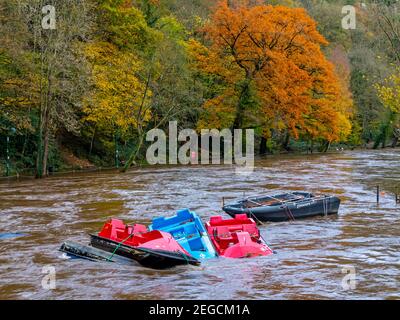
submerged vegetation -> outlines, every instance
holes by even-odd
[[[56,29],[43,29],[42,24],[44,2],[39,0],[2,0],[0,9],[0,171],[7,174],[29,170],[39,177],[68,166],[128,166],[143,160],[146,153],[145,133],[152,128],[167,129],[169,121],[177,121],[180,128],[211,129],[251,128],[255,130],[259,153],[314,149],[325,152],[334,144],[351,147],[396,145],[400,136],[400,18],[398,1],[351,1],[356,9],[356,29],[345,30],[342,26],[342,8],[350,1],[285,0],[263,1],[237,0],[225,1],[199,0],[97,0],[45,1],[56,8]]]

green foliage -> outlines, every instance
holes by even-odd
[[[362,129],[358,121],[353,121],[352,124],[352,131],[347,140],[347,143],[352,147],[354,147],[361,146],[363,142],[361,137]]]
[[[287,128],[267,133],[258,125],[261,103],[255,92],[254,85],[235,80],[240,75],[232,68],[233,60],[218,61],[230,74],[209,64],[201,73],[194,66],[193,55],[206,54],[209,45],[202,29],[214,11],[215,0],[52,0],[57,8],[57,30],[43,30],[40,25],[42,0],[2,0],[0,17],[0,171],[5,169],[6,149],[6,136],[10,137],[9,150],[12,172],[20,172],[25,168],[33,169],[41,159],[46,168],[61,169],[70,166],[64,161],[62,149],[67,148],[77,156],[104,167],[114,165],[116,146],[120,152],[120,160],[126,161],[132,157],[143,160],[144,148],[141,140],[147,130],[156,127],[167,129],[169,120],[177,120],[180,126],[187,128],[199,128],[199,119],[205,119],[201,125],[209,127],[215,121],[204,107],[205,101],[212,101],[221,117],[217,122],[224,127],[231,126],[235,118],[231,109],[224,107],[237,105],[238,92],[242,92],[240,104],[246,111],[243,115],[242,127],[255,127],[257,136],[266,138],[267,151],[274,152],[284,149],[303,150],[308,148],[310,135],[287,139]],[[347,99],[355,102],[354,114],[351,133],[346,142],[349,146],[359,146],[371,141],[380,146],[393,136],[393,128],[399,125],[397,72],[395,67],[400,63],[399,44],[400,16],[395,13],[400,5],[396,0],[366,1],[367,7],[362,9],[358,0],[268,0],[263,3],[293,7],[303,6],[316,21],[318,30],[330,43],[323,52],[337,66],[345,66],[342,89],[350,88],[351,94]],[[349,4],[357,5],[357,30],[344,30],[341,25],[342,7]],[[342,48],[344,58],[335,56],[337,48]],[[282,119],[270,117],[279,129]],[[313,142],[322,148],[327,144],[315,138]],[[43,151],[47,142],[47,154]]]
[[[100,35],[121,48],[127,48],[148,53],[154,50],[154,43],[159,36],[159,34],[149,27],[142,11],[123,0],[100,0],[98,20],[98,26],[106,35]]]

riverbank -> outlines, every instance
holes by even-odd
[[[105,171],[119,171],[123,166],[122,162],[118,168],[115,166],[98,166],[92,163],[87,159],[81,159],[69,152],[63,151],[63,159],[65,159],[65,164],[62,165],[59,170],[51,169],[48,174],[48,177],[54,176],[84,173],[100,172]],[[302,156],[334,154],[341,153],[347,151],[365,151],[369,150],[378,152],[382,150],[400,150],[400,147],[393,148],[389,147],[377,149],[363,147],[346,148],[338,145],[325,152],[315,151],[311,152],[307,150],[297,151],[284,151],[255,156],[255,160],[267,159],[273,159],[278,160],[284,157],[289,156],[295,157],[297,156],[302,157]],[[28,168],[17,170],[12,170],[9,176],[6,176],[6,167],[0,164],[0,181],[16,179],[35,179],[35,168]],[[140,162],[136,165],[131,167],[131,169],[154,167],[159,167],[160,165],[151,165],[145,162]],[[162,165],[164,167],[180,167],[183,165]]]

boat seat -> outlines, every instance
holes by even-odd
[[[115,234],[115,238],[118,239],[122,239],[126,238],[129,234],[124,230],[123,231],[119,230],[116,230]]]
[[[210,225],[215,225],[221,222],[222,220],[222,216],[212,216],[210,219]]]
[[[175,239],[179,239],[180,241],[185,238],[190,241],[190,240],[195,238],[200,237],[200,235],[198,231],[194,222],[191,222],[184,225],[178,225],[172,228],[165,229],[165,231],[169,232]]]
[[[192,223],[188,223],[183,226],[183,228],[186,234],[194,234],[198,233],[194,222],[190,222]]]
[[[252,237],[258,238],[259,234],[258,232],[258,228],[254,225],[252,224],[250,225],[243,225],[242,231],[245,232],[249,233]]]
[[[102,230],[99,232],[99,236],[112,238],[114,239],[118,238],[118,234],[125,231],[125,225],[122,220],[112,218],[104,225]]]
[[[241,223],[240,225],[236,225],[228,226],[230,232],[235,232],[242,231],[243,227],[243,226]]]
[[[176,225],[172,227],[164,228],[163,229],[168,232],[172,234],[183,234],[181,235],[196,234],[197,232],[197,230],[194,222],[190,222],[180,225]]]
[[[174,230],[169,230],[169,233],[176,239],[182,239],[186,237],[185,233],[183,229],[178,229]]]
[[[148,231],[146,226],[141,224],[135,224],[133,227],[133,233],[137,234],[138,233],[144,233]]]
[[[192,251],[205,251],[201,238],[196,237],[198,238],[195,238],[188,240],[189,245]]]
[[[230,232],[229,227],[225,226],[221,226],[221,227],[216,228],[216,233],[215,237],[217,241],[222,242],[229,242],[233,241],[232,233]]]

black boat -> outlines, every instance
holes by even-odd
[[[199,265],[200,261],[192,257],[181,252],[175,252],[162,250],[150,249],[141,247],[139,248],[125,245],[115,241],[92,234],[89,237],[91,237],[90,245],[101,250],[127,258],[132,259],[138,262],[143,266],[155,269],[164,269],[173,267],[177,265],[184,265],[188,264],[195,265]]]
[[[113,255],[109,252],[100,249],[70,241],[66,241],[60,247],[59,251],[66,253],[68,256],[73,257],[80,258],[92,261],[114,262],[122,264],[137,264],[137,262],[128,258],[117,255]]]
[[[321,195],[317,196],[311,193],[305,192],[292,192],[290,193],[283,193],[275,195],[270,195],[251,197],[240,200],[236,202],[224,205],[222,209],[232,217],[236,214],[241,214],[246,213],[248,216],[260,221],[271,221],[275,222],[293,220],[317,216],[321,216],[333,214],[337,214],[340,206],[340,200],[337,196]]]

